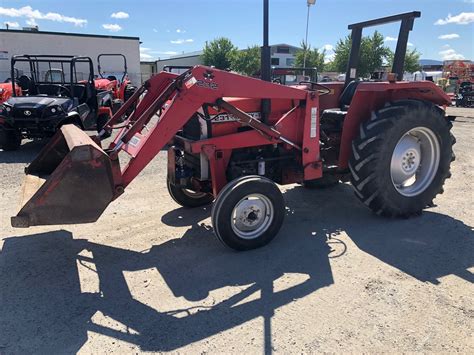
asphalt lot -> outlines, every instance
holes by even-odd
[[[347,184],[320,191],[310,190],[294,185],[282,188],[288,211],[284,226],[275,241],[265,248],[245,253],[237,253],[224,249],[213,236],[208,207],[195,210],[180,209],[168,195],[165,186],[166,160],[161,153],[118,200],[112,204],[96,224],[12,229],[8,218],[17,212],[23,169],[40,149],[41,143],[27,142],[19,152],[7,153],[0,151],[0,176],[2,180],[0,203],[0,353],[54,353],[167,352],[256,353],[276,351],[285,352],[451,352],[474,353],[474,224],[473,201],[474,158],[472,153],[474,133],[474,109],[450,109],[450,114],[458,116],[453,129],[457,141],[451,179],[445,184],[445,193],[435,200],[436,206],[416,218],[403,220],[379,218],[360,204]]]

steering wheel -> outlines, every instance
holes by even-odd
[[[320,96],[322,96],[330,94],[332,91],[331,89],[326,86],[315,82],[309,81],[302,81],[298,84],[302,85],[303,84],[310,84],[311,86],[311,90],[315,90],[315,87],[320,87],[321,89],[316,90],[319,92]]]
[[[72,96],[71,93],[71,91],[69,89],[62,85],[58,85],[58,89],[56,93],[57,96]]]

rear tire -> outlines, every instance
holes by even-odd
[[[217,197],[211,213],[212,222],[216,236],[225,246],[240,251],[255,249],[270,243],[276,236],[280,229],[285,215],[285,206],[282,194],[274,182],[261,176],[246,176],[234,180],[227,184]]]
[[[189,208],[194,208],[202,206],[209,204],[214,200],[214,196],[210,194],[201,192],[196,192],[179,187],[174,185],[167,179],[167,188],[170,195],[175,202],[184,207]]]
[[[0,149],[2,149],[5,151],[14,151],[19,149],[21,145],[21,139],[22,141],[20,134],[17,130],[13,129],[5,129],[2,127],[0,127]]]
[[[445,180],[451,176],[450,163],[455,159],[452,149],[455,139],[450,133],[451,123],[447,120],[443,111],[431,103],[412,100],[402,100],[394,103],[375,113],[371,119],[361,124],[359,137],[352,142],[352,156],[349,163],[351,174],[351,182],[358,198],[378,215],[407,217],[420,214],[425,207],[431,206],[436,195],[442,193]]]
[[[124,103],[134,94],[137,89],[135,86],[131,85],[127,85],[124,91]],[[126,111],[125,116],[128,117],[132,114],[136,107],[136,103],[135,103]]]

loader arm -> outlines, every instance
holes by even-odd
[[[218,101],[226,97],[262,98],[262,93],[265,93],[265,98],[274,99],[283,99],[306,100],[306,91],[270,83],[223,71],[200,66],[197,66],[178,76],[174,74],[163,72],[151,78],[145,85],[147,92],[138,105],[134,114],[130,119],[131,124],[123,128],[110,148],[115,152],[122,150],[126,152],[131,156],[131,160],[122,172],[122,180],[123,188],[127,186],[165,146],[204,104],[209,104],[227,109]],[[145,135],[143,132],[144,128],[159,110],[163,110],[157,122]],[[279,132],[268,138],[281,138]],[[127,104],[133,105],[131,98]]]
[[[64,126],[43,149],[27,170],[22,205],[18,215],[12,218],[12,225],[16,227],[28,227],[34,225],[85,223],[96,221],[111,201],[115,200],[134,179],[173,138],[203,105],[209,105],[236,113],[239,121],[260,133],[253,137],[253,141],[262,145],[276,143],[281,143],[304,152],[302,160],[309,177],[316,178],[321,175],[320,167],[316,164],[319,160],[319,134],[317,129],[318,95],[314,92],[275,84],[207,67],[197,66],[180,75],[163,72],[149,79],[116,113],[106,124],[106,128],[112,128],[133,104],[137,105],[132,115],[122,124],[117,136],[107,149],[103,149],[84,132],[71,125]],[[266,125],[234,107],[226,101],[227,97],[235,97],[255,99],[285,99],[297,103],[306,117],[312,118],[305,120],[303,146],[287,137],[296,137],[294,124],[285,123],[298,117],[293,109],[273,127]],[[126,167],[120,167],[119,154],[122,150],[131,157]]]

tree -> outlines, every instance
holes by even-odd
[[[237,53],[237,49],[228,38],[220,37],[210,42],[206,42],[203,52],[202,56],[204,65],[211,66],[215,66],[216,68],[225,70],[226,69],[231,68],[232,60]]]
[[[417,71],[421,69],[421,65],[419,63],[421,53],[419,52],[415,49],[411,50],[407,50],[405,60],[404,67],[404,71],[407,72],[412,73]],[[394,52],[390,50],[389,60],[388,61],[391,68],[393,66],[394,56]]]
[[[359,77],[368,77],[372,73],[381,68],[384,63],[388,62],[391,52],[389,48],[384,45],[384,37],[377,31],[370,37],[363,37],[361,43],[359,63],[357,72]],[[339,40],[335,49],[335,57],[331,67],[337,71],[342,72],[346,71],[352,43],[350,35],[343,39]]]
[[[311,45],[307,45],[303,40],[300,45],[302,49],[296,52],[294,66],[296,67],[317,68],[318,72],[324,71],[325,67],[325,61],[326,51],[324,50],[320,52],[317,48],[311,49]],[[304,58],[306,52],[306,63]]]
[[[231,61],[231,69],[245,75],[252,76],[259,72],[261,64],[261,50],[259,46],[255,45],[247,48],[246,50],[238,51],[236,53],[233,57]]]

